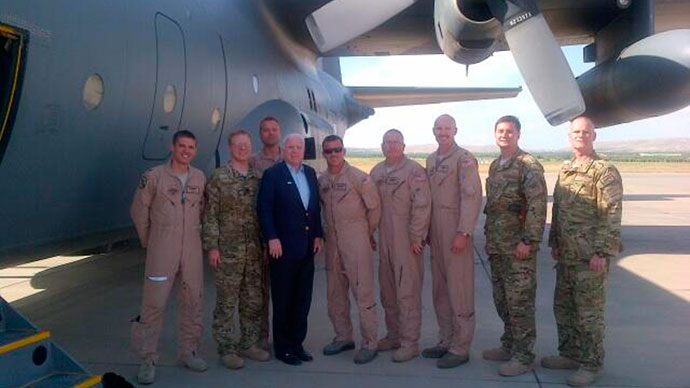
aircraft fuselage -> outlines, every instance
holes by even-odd
[[[254,150],[260,147],[257,134],[258,115],[286,117],[283,132],[299,132],[313,138],[316,145],[327,134],[346,130],[346,88],[316,68],[315,60],[297,63],[268,24],[266,11],[255,1],[121,1],[108,3],[63,1],[11,1],[0,4],[0,24],[19,31],[25,39],[23,74],[16,94],[14,123],[3,135],[8,143],[0,161],[0,181],[4,182],[0,203],[0,252],[21,247],[130,228],[128,209],[139,173],[166,160],[172,133],[179,129],[191,129],[198,137],[198,154],[193,164],[208,172],[226,157],[225,136],[239,125],[254,133]]]

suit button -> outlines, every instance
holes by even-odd
[[[307,216],[308,218],[309,214],[308,212],[307,212],[305,212],[305,216]]]
[[[309,231],[309,227],[307,226],[305,226],[305,230],[308,231]]]

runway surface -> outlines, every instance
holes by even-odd
[[[623,215],[623,240],[626,251],[611,264],[606,314],[605,373],[595,385],[605,387],[690,387],[690,174],[623,173],[625,196]],[[219,364],[211,334],[210,325],[215,295],[212,273],[207,270],[204,319],[205,331],[200,353],[210,363],[209,371],[200,374],[175,366],[176,315],[174,297],[169,306],[160,345],[161,357],[155,387],[215,387],[226,386],[257,387],[426,387],[449,386],[476,387],[542,387],[563,386],[568,372],[547,370],[539,366],[531,373],[512,378],[499,377],[496,372],[499,364],[481,359],[481,350],[498,345],[502,327],[493,305],[482,232],[484,220],[480,219],[476,230],[475,249],[477,326],[469,364],[450,370],[437,370],[433,360],[419,358],[403,364],[391,363],[391,353],[382,353],[371,363],[359,366],[352,363],[353,351],[325,358],[320,349],[332,339],[333,333],[326,311],[326,282],[322,257],[317,262],[313,301],[305,347],[313,353],[315,360],[298,367],[288,366],[275,360],[263,363],[248,361],[243,370],[229,371]],[[130,319],[138,314],[143,276],[144,250],[130,244],[105,254],[57,256],[24,261],[15,266],[0,269],[0,294],[40,327],[51,330],[56,341],[93,373],[117,372],[134,382],[139,362],[128,349]],[[537,334],[536,352],[538,357],[555,354],[557,341],[552,305],[555,274],[549,252],[544,241],[538,259]],[[423,301],[422,348],[436,344],[437,326],[431,302],[431,282],[427,248]],[[547,174],[549,193],[553,191],[555,174]],[[382,310],[379,306],[380,336],[385,335]],[[359,327],[353,308],[354,327]]]

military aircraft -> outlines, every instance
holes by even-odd
[[[607,125],[663,114],[683,107],[690,101],[689,48],[688,29],[690,22],[690,1],[615,0],[466,0],[172,0],[97,2],[89,0],[4,0],[0,6],[0,254],[44,244],[91,237],[102,240],[119,237],[131,230],[128,209],[139,173],[168,159],[171,136],[178,129],[191,129],[198,136],[198,152],[195,164],[208,172],[227,159],[226,134],[239,126],[256,133],[257,122],[267,114],[280,119],[285,133],[298,131],[307,137],[307,159],[316,159],[321,139],[331,133],[343,134],[346,129],[372,114],[374,107],[515,96],[520,89],[347,88],[341,84],[338,57],[350,55],[379,55],[444,53],[461,64],[478,63],[496,50],[511,49],[538,105],[553,124],[587,111],[599,124]],[[576,81],[563,61],[558,45],[587,43],[585,59],[597,62],[597,66]]]

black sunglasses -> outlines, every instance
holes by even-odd
[[[325,149],[324,147],[323,152],[324,154],[339,153],[343,151],[343,147],[336,147],[338,148]]]

